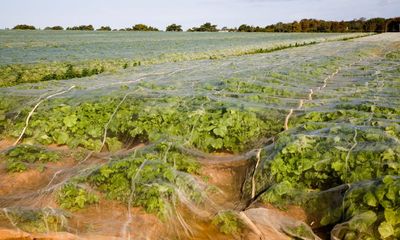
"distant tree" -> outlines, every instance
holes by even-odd
[[[13,27],[13,30],[35,30],[37,29],[33,26],[31,25],[21,24],[19,25],[15,25],[17,26]]]
[[[385,32],[386,30],[386,22],[387,20],[383,18],[374,18],[367,20],[365,24],[365,31],[370,32]]]
[[[47,27],[43,30],[63,30],[65,29],[61,26],[55,26],[51,27]]]
[[[328,21],[313,19],[303,19],[299,22],[285,23],[279,22],[279,23],[267,26],[264,28],[254,27],[250,27],[251,31],[279,32],[384,32],[398,28],[393,28],[397,25],[393,23],[395,18],[386,19],[382,18],[375,18],[367,20],[363,18],[347,21]],[[241,31],[249,31],[247,25],[243,25],[238,29]],[[389,22],[390,24],[390,30],[389,28]]]
[[[88,31],[94,31],[94,27],[91,25],[83,25],[79,26],[69,27],[65,30],[73,30]]]
[[[172,24],[166,27],[166,31],[181,32],[182,30],[182,26],[180,25],[174,24]]]
[[[134,25],[131,29],[125,29],[128,31],[159,31],[158,29],[150,26],[148,26],[144,24],[138,24]]]
[[[194,27],[188,30],[190,32],[216,32],[218,31],[217,26],[218,25],[212,25],[212,24],[208,22],[204,24],[199,27]]]
[[[395,18],[387,20],[386,26],[386,30],[389,32],[400,32],[400,17],[396,17],[398,18]]]
[[[340,30],[339,22],[332,22],[331,29],[332,32],[339,32]]]
[[[321,22],[317,22],[316,31],[319,32],[331,32],[332,23],[331,22],[323,21],[319,21]]]
[[[296,21],[292,23],[291,30],[293,32],[301,32],[302,28],[301,30],[301,24]]]
[[[95,31],[111,31],[111,28],[108,26],[101,26],[100,28]]]
[[[351,21],[347,24],[349,29],[349,31],[354,32],[360,32],[364,31],[363,26],[365,23],[365,19],[361,18],[362,19],[355,19],[352,21]]]
[[[254,31],[254,27],[253,26],[245,25],[247,24],[243,24],[239,26],[238,31],[239,32],[252,32]]]

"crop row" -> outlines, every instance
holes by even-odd
[[[75,61],[67,61],[60,59],[57,61],[46,62],[36,61],[32,63],[20,64],[9,64],[0,66],[0,87],[17,85],[23,83],[31,83],[43,81],[79,78],[95,75],[105,72],[114,72],[128,68],[144,65],[148,65],[169,62],[178,62],[191,60],[210,59],[218,59],[231,56],[236,56],[265,53],[283,49],[315,44],[316,43],[334,40],[348,39],[365,36],[367,34],[351,34],[342,36],[329,36],[325,38],[314,38],[310,39],[306,38],[302,40],[291,40],[281,43],[272,43],[257,45],[258,46],[251,45],[240,48],[229,48],[211,51],[189,52],[163,53],[158,56],[152,57],[147,57],[143,56],[134,58],[116,58],[111,56],[106,58]]]

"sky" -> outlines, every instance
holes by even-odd
[[[43,28],[47,26],[61,25],[65,27],[70,26],[91,24],[97,27],[105,25],[115,28],[121,28],[130,27],[138,23],[142,23],[162,29],[173,22],[182,25],[184,29],[210,22],[221,27],[237,27],[244,23],[250,25],[264,26],[280,22],[289,22],[306,18],[312,18],[328,20],[350,20],[363,17],[369,18],[378,17],[393,17],[400,16],[400,0],[139,0],[4,0],[0,0],[0,28],[10,28],[18,24],[28,24]]]

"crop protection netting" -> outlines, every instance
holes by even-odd
[[[370,35],[369,33],[270,33],[266,34],[252,33],[197,33],[115,32],[111,33],[93,32],[70,32],[0,31],[0,69],[1,87],[17,85],[22,83],[79,78],[105,73],[109,73],[132,67],[170,62],[179,62],[191,60],[212,59],[218,59],[230,56],[237,56],[260,53],[264,53],[284,48],[308,45],[324,42],[355,38]]]
[[[306,214],[305,224],[295,224],[284,218],[272,218],[270,226],[285,235],[307,239],[318,239],[311,229],[327,229],[332,239],[400,239],[400,63],[400,38],[395,34],[385,34],[348,41],[329,42],[270,53],[231,57],[215,60],[187,61],[144,66],[123,71],[84,78],[26,84],[0,89],[0,133],[8,146],[3,148],[1,158],[0,225],[32,232],[68,232],[84,236],[91,234],[107,235],[111,232],[120,237],[133,239],[148,236],[154,229],[144,230],[141,224],[161,222],[163,227],[157,230],[183,238],[195,236],[211,222],[223,232],[238,232],[241,227],[259,232],[244,211],[256,206],[270,205],[283,210],[298,205]],[[227,157],[231,162],[244,161],[247,167],[236,197],[227,200],[225,190],[209,182],[202,169],[210,160],[217,165],[220,159],[226,162]],[[29,179],[19,187],[19,179]],[[145,212],[153,215],[145,219]]]

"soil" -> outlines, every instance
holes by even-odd
[[[211,196],[215,203],[226,209],[240,209],[244,208],[246,203],[242,198],[242,186],[249,172],[255,164],[248,159],[242,158],[226,153],[215,154],[213,159],[199,159],[201,166],[201,175],[205,177],[208,184],[214,185],[218,190]]]

